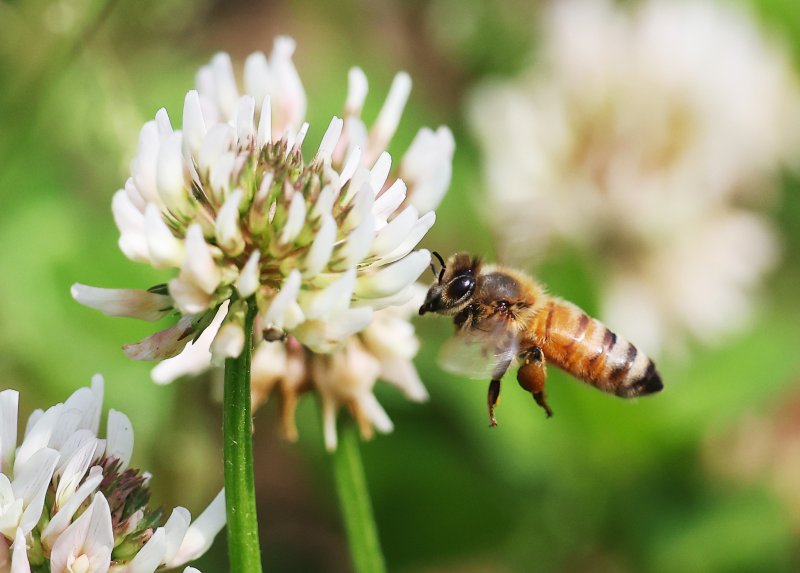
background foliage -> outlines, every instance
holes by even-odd
[[[75,282],[112,287],[152,285],[166,278],[148,267],[129,263],[116,248],[117,232],[110,215],[110,196],[124,181],[140,125],[164,105],[176,121],[195,70],[219,49],[239,60],[255,49],[269,50],[274,35],[287,33],[299,41],[295,59],[309,96],[309,149],[315,148],[331,116],[342,109],[349,66],[363,66],[372,87],[364,117],[374,117],[396,69],[408,69],[416,84],[392,151],[404,150],[420,125],[450,124],[457,139],[453,184],[425,246],[447,253],[466,249],[492,256],[492,244],[485,220],[479,153],[464,124],[463,101],[470,87],[486,77],[510,75],[535,57],[536,4],[513,0],[499,4],[486,0],[298,2],[117,2],[113,0],[21,0],[0,3],[0,270],[0,374],[4,386],[22,390],[23,411],[62,400],[97,371],[107,376],[107,405],[127,412],[137,430],[134,463],[153,472],[157,502],[201,510],[221,484],[219,375],[157,387],[149,381],[149,365],[126,360],[119,348],[152,332],[148,324],[106,318],[71,301],[68,285]],[[786,173],[783,198],[771,213],[784,241],[782,267],[770,277],[753,327],[714,348],[692,347],[686,357],[660,362],[667,390],[656,398],[628,404],[578,385],[560,373],[551,372],[550,401],[557,415],[548,421],[512,380],[506,386],[497,429],[487,429],[484,384],[459,380],[436,367],[436,350],[452,328],[442,319],[418,323],[423,346],[417,362],[432,399],[424,406],[408,404],[392,387],[378,387],[378,394],[397,430],[364,446],[365,461],[387,561],[392,571],[791,571],[800,568],[800,505],[775,484],[800,481],[800,456],[780,444],[800,444],[800,355],[796,350],[800,337],[800,179]],[[309,397],[299,406],[301,442],[289,445],[277,437],[275,405],[269,403],[256,416],[256,472],[265,556],[271,569],[281,571],[348,571],[350,566],[334,496],[329,458],[323,451],[317,404]],[[551,290],[593,311],[603,261],[585,261],[579,252],[560,252],[535,271]],[[750,0],[769,30],[788,39],[796,63],[800,64],[800,4],[793,0]],[[736,443],[752,424],[779,425],[767,447],[779,453],[748,472],[737,471]],[[221,538],[198,566],[204,571],[224,571],[224,543]]]

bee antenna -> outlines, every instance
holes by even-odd
[[[437,252],[433,250],[432,255],[440,262],[441,268],[437,276],[434,265],[435,264],[431,263],[431,268],[433,272],[435,277],[437,278],[438,282],[441,282],[443,276],[445,271],[446,267],[444,260],[441,255]]]
[[[430,263],[430,268],[434,276],[434,278],[437,278],[437,273],[435,269],[435,267],[433,263]]]

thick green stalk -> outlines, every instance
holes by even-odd
[[[355,423],[348,421],[341,430],[339,446],[333,456],[334,472],[337,489],[355,571],[359,573],[381,573],[385,571],[385,565],[373,513],[360,453],[360,441]]]
[[[223,426],[224,474],[227,521],[227,532],[230,572],[257,573],[262,571],[254,484],[250,381],[253,321],[256,313],[255,303],[249,300],[244,327],[245,337],[244,349],[238,358],[225,360]]]

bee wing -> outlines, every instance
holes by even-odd
[[[438,362],[443,369],[451,373],[474,379],[488,379],[493,378],[499,366],[505,363],[506,365],[515,359],[519,346],[516,338],[507,341],[502,346],[498,346],[496,338],[485,334],[477,335],[470,333],[458,333],[444,343],[439,353]]]

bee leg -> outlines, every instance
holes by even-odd
[[[492,375],[492,379],[489,386],[487,401],[491,428],[497,426],[497,422],[494,413],[494,409],[499,399],[501,386],[500,381],[503,376],[511,364],[512,359],[507,359],[497,365]]]
[[[519,369],[517,375],[518,382],[522,388],[530,392],[536,402],[545,412],[548,418],[554,414],[547,403],[544,389],[546,380],[546,366],[544,356],[539,346],[533,346],[520,353],[519,357],[522,361],[522,365]]]
[[[499,398],[500,390],[500,380],[492,380],[489,385],[487,399],[490,422],[490,427],[496,427],[497,423],[494,411],[496,405]]]

